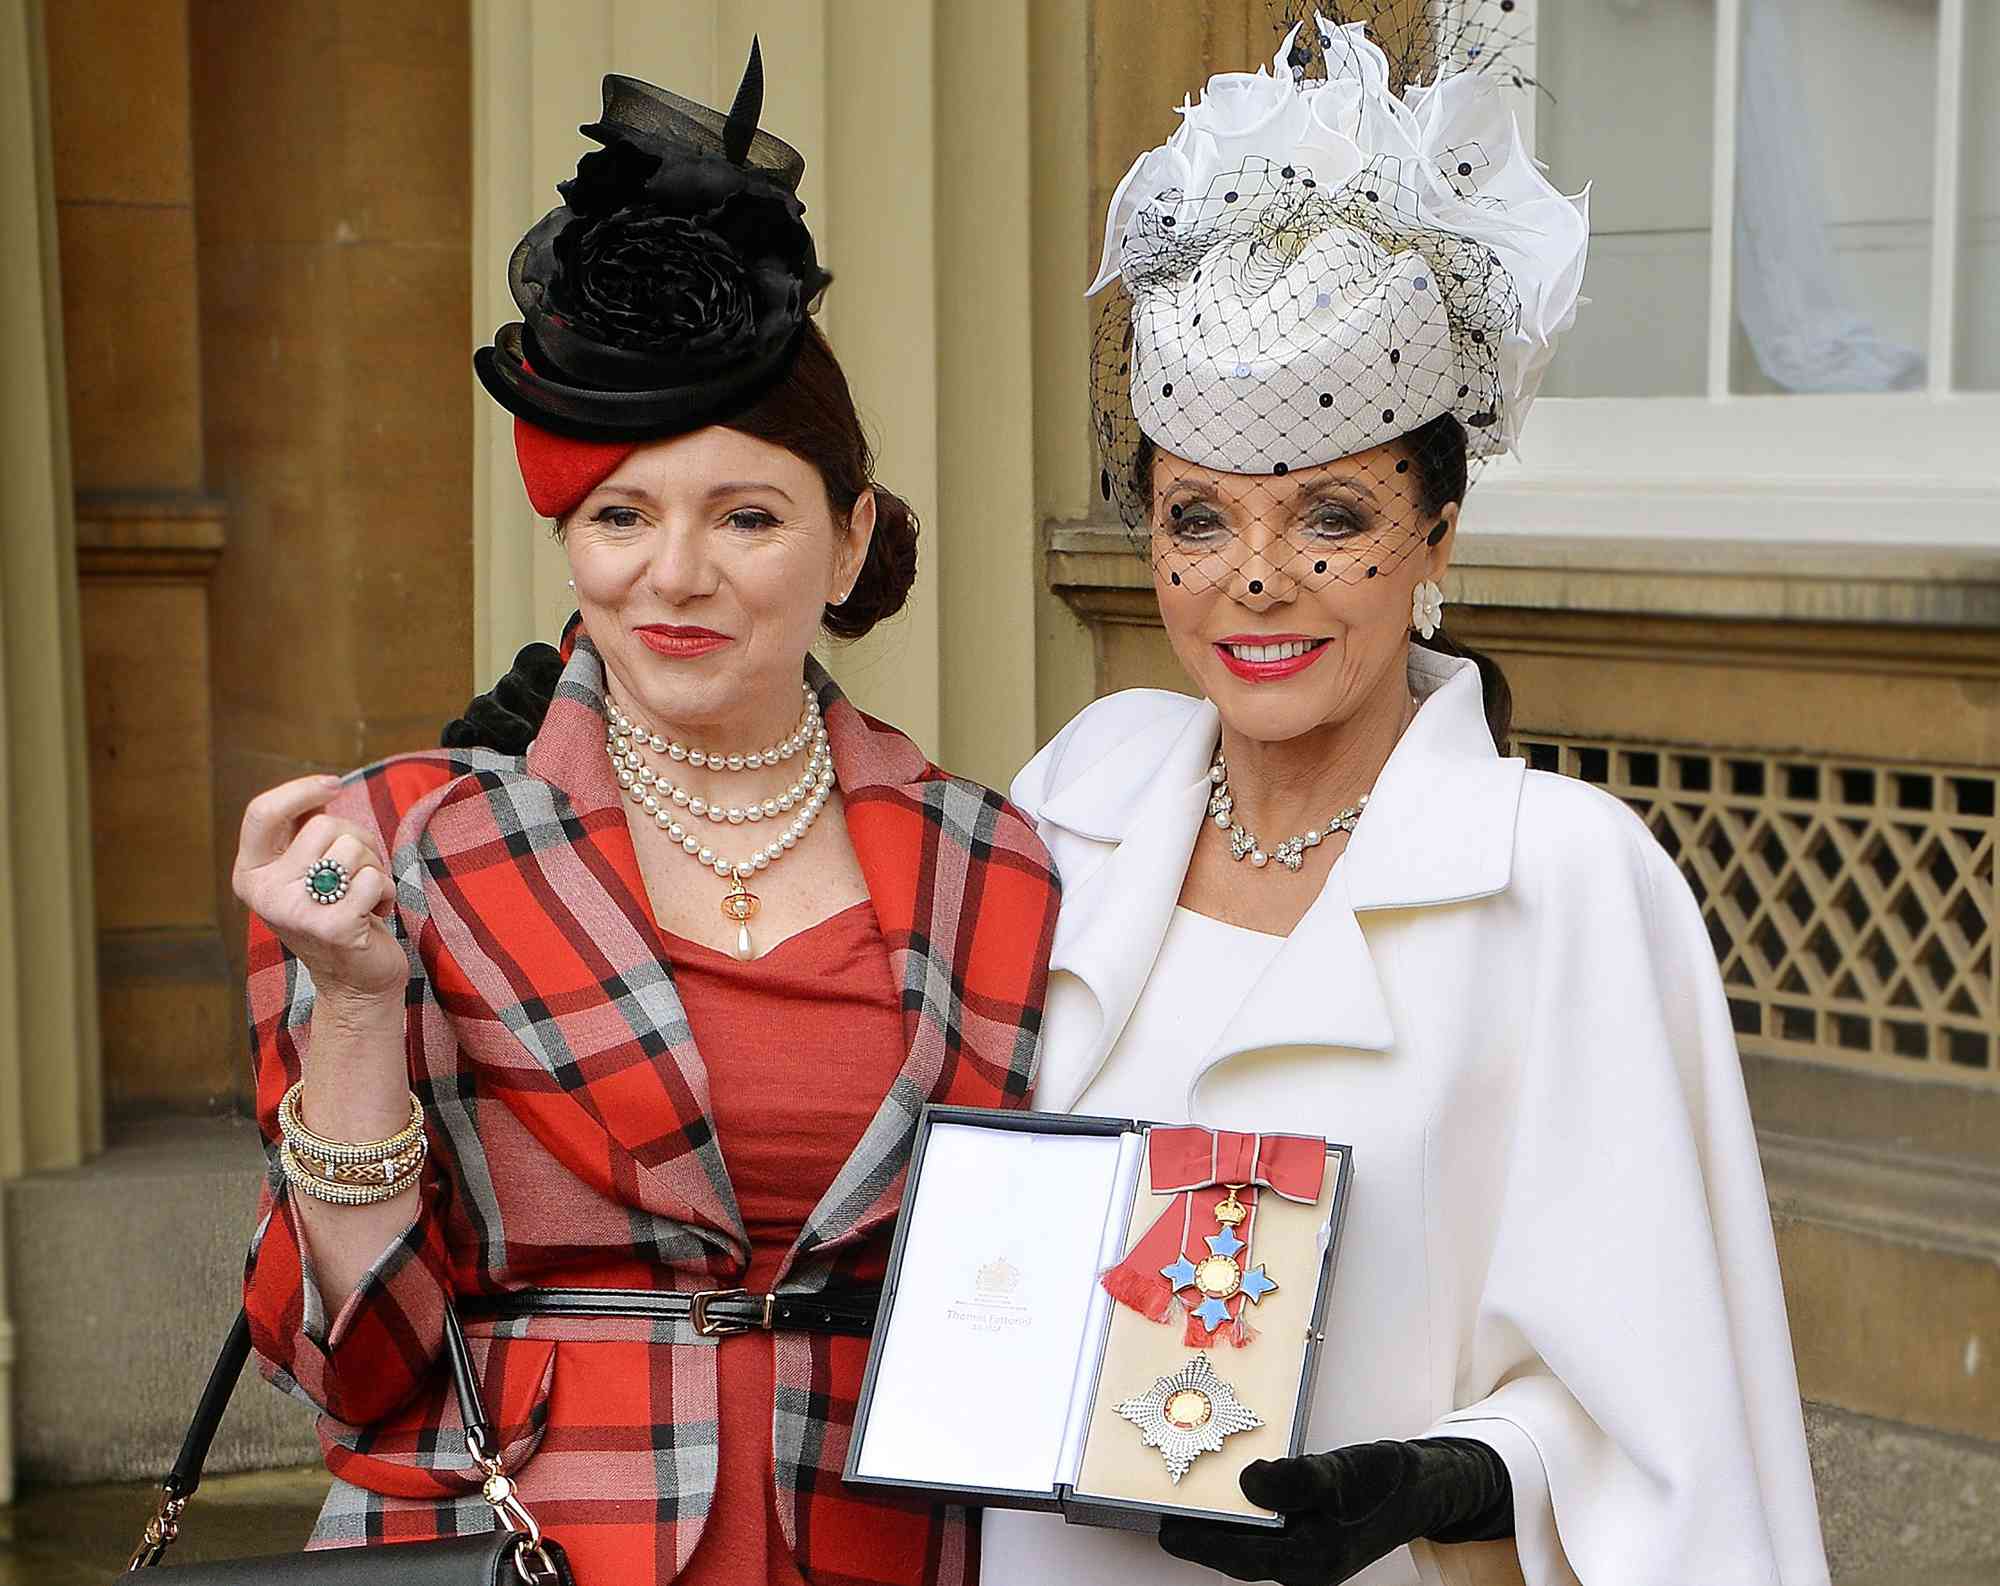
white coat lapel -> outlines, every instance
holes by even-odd
[[[1277,1047],[1318,1046],[1388,1052],[1397,1036],[1359,913],[1467,901],[1504,891],[1510,878],[1517,808],[1525,769],[1522,761],[1498,758],[1487,728],[1476,666],[1413,648],[1409,680],[1422,705],[1377,780],[1365,814],[1315,902],[1248,995],[1194,1081],[1237,1054]]]
[[[1396,1032],[1370,952],[1349,894],[1343,854],[1313,904],[1224,1028],[1217,1047],[1196,1072],[1185,1099],[1189,1117],[1195,1117],[1195,1092],[1210,1069],[1241,1053],[1277,1047],[1315,1046],[1387,1052],[1393,1044]]]
[[[1037,1106],[1066,1111],[1093,1079],[1123,1028],[1153,965],[1172,918],[1211,788],[1207,775],[1219,729],[1219,717],[1205,700],[1187,714],[1175,712],[1140,732],[1049,800],[1040,815],[1045,826],[1059,829],[1052,843],[1064,868],[1063,896],[1052,949],[1049,1032],[1038,1076]],[[1072,873],[1074,859],[1106,844],[1113,845],[1095,868],[1079,876]]]
[[[1409,677],[1421,707],[1376,781],[1375,793],[1341,860],[1356,911],[1424,906],[1470,900],[1502,892],[1509,883],[1524,762],[1498,757],[1486,721],[1477,667],[1471,662],[1412,647]]]

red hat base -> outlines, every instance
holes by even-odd
[[[567,515],[634,452],[642,442],[599,442],[563,437],[515,417],[514,436],[517,461],[531,504],[539,515],[557,520]]]

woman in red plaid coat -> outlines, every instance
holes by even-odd
[[[448,748],[271,789],[247,809],[235,885],[253,912],[249,989],[270,1178],[246,1273],[246,1308],[267,1375],[317,1406],[332,1485],[316,1547],[484,1533],[495,1524],[442,1361],[449,1310],[463,1325],[504,1471],[584,1586],[693,1582],[953,1583],[971,1579],[978,1553],[965,1512],[860,1497],[839,1483],[873,1302],[922,1104],[1022,1105],[1034,1068],[1057,894],[1034,832],[995,793],[940,773],[903,735],[858,713],[807,653],[821,629],[856,635],[901,605],[915,573],[915,522],[878,486],[844,378],[807,313],[824,283],[794,194],[803,161],[755,126],[761,83],[756,55],[727,118],[628,79],[608,78],[595,152],[514,256],[511,278],[524,315],[477,358],[482,382],[511,412],[529,496],[558,527],[578,597],[551,709],[525,755]]]

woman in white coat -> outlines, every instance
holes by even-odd
[[[1329,80],[1295,81],[1291,37],[1273,75],[1217,77],[1167,146],[1142,157],[1112,203],[1101,284],[1120,279],[1099,343],[1096,419],[1106,490],[1151,558],[1166,635],[1202,698],[1134,690],[1091,705],[1022,772],[1011,791],[1054,855],[1063,884],[1036,1106],[1246,1130],[1302,1130],[1351,1144],[1356,1177],[1310,1417],[1307,1458],[1252,1464],[1244,1493],[1288,1518],[1281,1533],[1171,1521],[1152,1539],[998,1511],[985,1517],[985,1580],[1159,1583],[1230,1576],[1290,1583],[1526,1580],[1537,1586],[1818,1586],[1826,1577],[1767,1202],[1720,976],[1700,911],[1674,864],[1627,807],[1596,789],[1501,757],[1509,709],[1504,680],[1436,633],[1468,465],[1513,437],[1579,288],[1587,224],[1527,161],[1491,80],[1468,71],[1398,98],[1364,33],[1322,25]]]

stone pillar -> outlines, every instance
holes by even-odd
[[[106,1105],[113,1114],[208,1109],[241,1097],[242,1016],[220,930],[214,802],[208,587],[224,547],[222,507],[206,497],[173,495],[79,495],[77,523],[91,780],[101,1008],[105,1047]]]
[[[347,769],[393,752],[434,745],[441,724],[463,704],[472,667],[472,425],[467,256],[470,201],[470,29],[465,5],[318,4],[307,0],[189,0],[203,438],[209,486],[229,504],[229,545],[213,579],[215,873],[223,897],[243,805],[257,790],[310,771]],[[242,954],[241,911],[226,901],[224,939],[231,956]]]
[[[31,0],[0,0],[0,210],[11,218],[0,230],[0,264],[11,289],[0,295],[0,342],[8,348],[9,379],[0,385],[0,1190],[26,1172],[75,1166],[102,1142],[93,954],[90,949],[91,904],[76,583],[42,8]],[[0,1504],[12,1498],[12,1394],[15,1333],[9,1314],[7,1244],[0,1234]]]
[[[205,497],[186,8],[131,0],[79,0],[50,10],[47,29],[51,132],[61,255],[71,463],[76,494],[86,716],[95,809],[94,864],[107,1104],[115,1110],[202,1109],[234,1097],[239,1020],[220,929],[214,849],[207,585],[224,540],[221,505]]]

